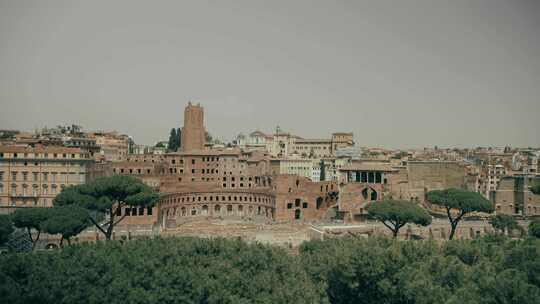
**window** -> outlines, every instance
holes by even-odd
[[[292,209],[292,203],[288,203],[287,205],[287,209]]]
[[[295,207],[300,207],[300,204],[301,200],[300,199],[296,199],[295,202]]]
[[[16,181],[17,177],[17,172],[12,172],[12,181]]]
[[[305,202],[302,204],[302,208],[308,208],[308,204],[309,203]]]

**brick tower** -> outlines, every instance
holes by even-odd
[[[184,112],[184,123],[181,134],[181,146],[183,151],[203,150],[205,145],[204,113],[203,107],[198,104],[195,106],[189,102]]]

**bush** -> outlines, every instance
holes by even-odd
[[[101,243],[92,245],[73,245],[59,251],[12,255],[0,256],[0,303],[318,303],[320,299],[312,283],[297,261],[280,249],[259,245],[248,245],[240,241],[217,239],[213,240],[189,238],[175,239],[157,239],[127,242],[123,245],[118,242]]]
[[[528,231],[529,235],[538,238],[540,238],[540,220],[538,219],[531,221],[528,227]]]
[[[122,243],[114,242],[68,246],[62,250],[0,255],[0,303],[275,303],[526,303],[537,303],[540,296],[540,239],[512,240],[500,234],[467,241],[451,241],[441,244],[431,241],[401,241],[382,238],[338,238],[303,243],[297,256],[291,256],[281,249],[258,244],[250,245],[238,240],[183,238],[140,240]]]
[[[367,239],[345,238],[307,242],[300,247],[300,258],[312,280],[325,292],[331,303],[537,303],[540,293],[540,241],[533,239],[522,241],[513,241],[501,236],[491,237],[469,241],[449,241],[442,245],[432,242],[392,241],[377,238]]]

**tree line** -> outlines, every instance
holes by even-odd
[[[439,243],[432,241],[408,241],[377,237],[369,238],[347,237],[305,242],[299,249],[299,254],[290,254],[283,249],[267,245],[249,244],[235,239],[160,238],[123,242],[117,241],[72,245],[59,250],[0,255],[0,303],[7,303],[426,303],[537,303],[540,296],[540,240],[532,238],[513,240],[497,234],[465,241],[456,240]]]

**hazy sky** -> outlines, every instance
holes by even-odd
[[[328,1],[56,1],[0,0],[0,129],[30,129],[64,123],[80,123],[87,129],[115,129],[133,136],[136,142],[149,144],[168,137],[169,129],[182,124],[183,109],[189,99],[204,105],[207,130],[214,135],[229,140],[240,132],[247,133],[256,129],[269,132],[279,125],[285,130],[306,137],[329,137],[333,131],[354,131],[357,144],[382,147],[465,146],[494,145],[540,146],[540,1],[500,0],[404,1]]]

